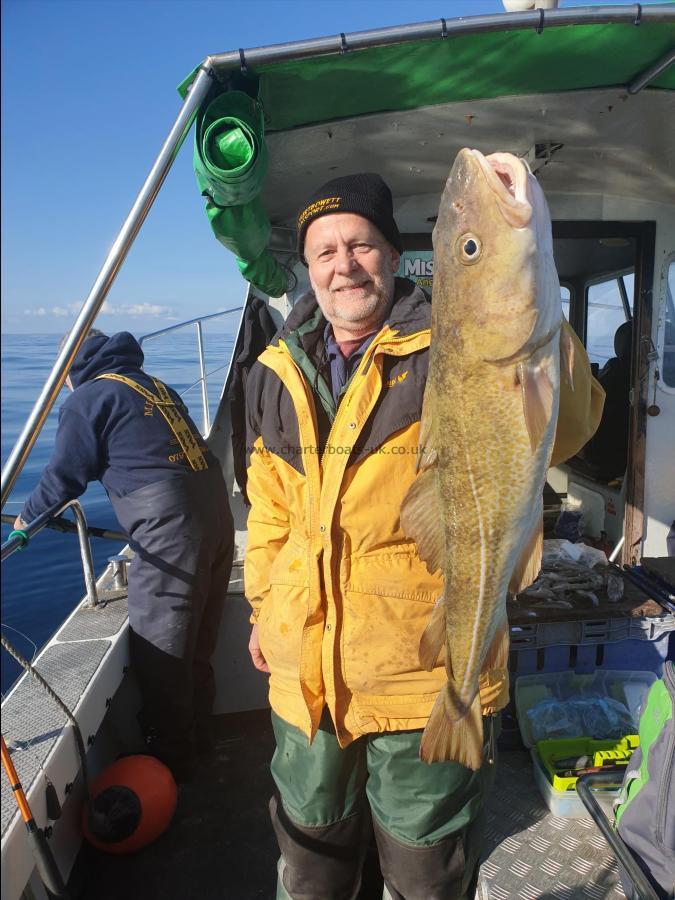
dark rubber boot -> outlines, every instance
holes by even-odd
[[[310,827],[293,822],[287,815],[279,798],[275,795],[270,802],[270,813],[282,856],[280,874],[285,892],[293,900],[353,900],[359,892],[364,853],[366,844],[367,817],[359,813],[326,826]]]
[[[380,864],[385,883],[385,898],[389,894],[390,900],[470,900],[474,897],[477,871],[467,877],[463,837],[462,833],[453,834],[438,842],[430,845],[413,845],[403,843],[385,831],[375,820],[373,824],[379,852]],[[468,889],[462,886],[469,882]]]

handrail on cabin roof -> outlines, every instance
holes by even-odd
[[[428,22],[367,30],[246,49],[242,48],[208,56],[202,65],[218,73],[222,71],[332,54],[344,55],[350,51],[435,38],[443,39],[450,36],[530,28],[539,33],[547,28],[566,26],[615,23],[639,26],[643,22],[675,21],[675,5],[671,3],[647,4],[636,3],[630,5],[584,6],[547,10],[541,9],[519,12],[506,12],[449,19],[437,19]]]

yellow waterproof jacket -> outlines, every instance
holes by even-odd
[[[408,280],[397,279],[394,305],[387,321],[368,347],[342,397],[331,426],[330,394],[315,363],[326,324],[311,293],[296,305],[286,325],[251,370],[247,387],[247,427],[250,458],[247,489],[250,502],[244,590],[253,610],[251,621],[258,624],[261,650],[270,668],[270,702],[276,714],[314,738],[324,706],[328,705],[341,746],[367,733],[423,728],[447,676],[442,664],[430,672],[420,668],[418,643],[442,587],[442,575],[431,575],[400,527],[400,505],[415,477],[422,399],[427,376],[430,335],[430,300]],[[595,432],[602,408],[602,390],[592,378],[586,354],[579,343],[575,369],[575,392],[562,395],[565,407],[560,416],[565,456],[573,455]],[[493,698],[503,692],[503,683],[482,685]]]

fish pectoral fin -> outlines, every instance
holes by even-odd
[[[493,715],[502,710],[509,702],[510,697],[509,690],[509,674],[507,668],[490,668],[479,675],[479,691],[482,715]]]
[[[518,364],[516,368],[518,380],[521,386],[524,417],[533,453],[540,445],[552,416],[554,401],[554,389],[546,367],[532,358]]]
[[[575,346],[568,329],[565,324],[562,325],[560,337],[560,368],[561,376],[572,392],[574,391],[574,385],[573,376],[575,361]]]
[[[422,411],[420,423],[419,446],[419,451],[416,468],[417,472],[421,472],[433,465],[437,458],[437,452],[430,446],[432,417],[431,412],[431,402],[429,398],[429,391],[425,390],[422,407]]]
[[[515,595],[529,587],[536,579],[540,572],[543,549],[543,509],[542,518],[538,518],[511,576],[508,588],[510,594]]]
[[[509,629],[508,620],[505,615],[498,628],[494,638],[489,648],[483,664],[482,670],[507,668],[508,664],[509,648]]]
[[[420,757],[422,761],[429,763],[440,761],[452,761],[476,771],[481,767],[483,760],[483,726],[479,694],[475,697],[467,714],[459,721],[452,721],[447,707],[449,702],[449,690],[447,686],[439,693],[422,736],[420,747]]]
[[[508,619],[505,615],[499,626],[485,659],[479,678],[479,696],[483,715],[494,714],[505,706],[509,700],[509,686],[508,661],[510,644]]]
[[[442,520],[436,480],[437,476],[437,468],[433,465],[419,473],[406,494],[401,507],[401,528],[408,538],[415,540],[420,558],[425,562],[430,573],[435,573],[442,565],[444,553],[444,546]]]
[[[441,652],[445,644],[446,634],[445,601],[444,594],[437,601],[432,612],[431,617],[420,639],[419,652],[419,658],[421,666],[428,671],[432,671],[436,665]]]

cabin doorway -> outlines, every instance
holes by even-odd
[[[634,564],[639,560],[644,514],[645,444],[650,354],[653,350],[651,339],[655,225],[651,222],[572,222],[553,223],[554,253],[561,286],[563,312],[585,346],[595,375],[607,393],[600,429],[574,459],[550,471],[549,482],[558,495],[581,509],[584,534],[608,552],[624,537],[622,561]]]

